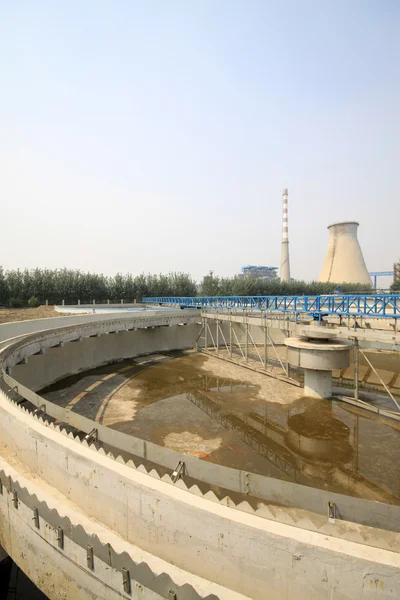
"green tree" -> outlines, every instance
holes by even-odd
[[[210,271],[209,274],[204,276],[201,285],[201,291],[202,295],[209,296],[214,296],[225,295],[221,291],[221,282],[219,277],[214,275],[212,271]]]
[[[390,288],[392,292],[393,291],[400,291],[400,279],[395,281],[394,281]]]
[[[7,280],[6,275],[4,272],[3,267],[0,266],[0,305],[7,305],[9,302],[9,293]]]
[[[304,295],[316,295],[333,294],[338,288],[340,284],[341,293],[371,293],[372,287],[359,284],[344,284],[317,282],[292,281],[288,282],[282,282],[278,279],[274,280],[258,279],[244,279],[237,276],[230,278],[220,278],[211,273],[203,278],[201,285],[201,295],[218,296],[240,295],[247,296]]]

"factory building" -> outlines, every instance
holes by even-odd
[[[241,274],[239,274],[239,278],[246,279],[265,279],[272,280],[278,278],[277,271],[277,267],[248,265],[241,268]]]

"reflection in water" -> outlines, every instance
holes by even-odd
[[[290,455],[284,456],[284,452],[276,452],[267,436],[257,428],[257,415],[249,415],[245,418],[232,412],[221,409],[221,405],[210,399],[205,395],[188,393],[187,398],[195,405],[208,414],[214,421],[218,421],[225,428],[235,431],[242,440],[262,457],[269,461],[291,478],[295,478],[296,472],[296,466],[295,461],[290,460]],[[254,426],[250,423],[251,419],[255,420]],[[242,386],[235,386],[236,389]]]
[[[73,404],[73,408],[91,418],[104,413],[112,428],[220,464],[311,486],[371,499],[400,504],[400,424],[394,421],[384,421],[375,415],[337,401],[317,400],[301,396],[301,390],[269,378],[265,389],[245,381],[216,377],[212,374],[213,362],[203,356],[191,355],[165,359],[149,368],[149,361],[141,367],[132,363],[109,375],[105,372],[116,368],[111,366],[76,376],[47,390],[45,396],[64,405]],[[286,397],[286,404],[279,403],[282,390]],[[250,379],[254,376],[247,372],[243,375]]]
[[[288,448],[297,455],[298,461],[302,466],[302,471],[314,473],[317,477],[319,472],[325,473],[331,471],[333,463],[338,464],[346,464],[352,459],[353,449],[349,442],[350,436],[350,429],[345,423],[334,416],[331,402],[323,402],[313,399],[309,399],[303,411],[287,415],[287,429],[285,440]]]
[[[400,469],[398,465],[400,433],[398,423],[381,422],[377,417],[336,401],[320,400],[303,397],[288,405],[264,402],[256,405],[256,410],[249,410],[249,404],[241,408],[229,406],[229,401],[212,399],[216,391],[227,391],[226,382],[210,387],[209,378],[205,377],[202,393],[190,394],[189,400],[225,427],[235,430],[244,442],[281,472],[279,477],[305,484],[377,500],[400,503],[400,486],[399,481]],[[252,470],[263,474],[277,476],[269,466],[255,458]]]

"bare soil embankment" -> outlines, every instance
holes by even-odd
[[[11,322],[37,319],[46,318],[57,317],[61,316],[61,313],[56,312],[53,306],[41,306],[36,308],[0,308],[0,324]]]

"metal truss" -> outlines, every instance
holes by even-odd
[[[182,308],[210,308],[260,310],[264,311],[294,314],[306,313],[318,317],[326,315],[361,316],[387,318],[400,318],[400,295],[391,294],[349,295],[339,295],[303,296],[222,296],[186,297],[151,297],[143,298],[143,303],[173,306],[178,306]]]
[[[400,405],[398,401],[391,392],[388,386],[384,381],[366,354],[359,346],[358,340],[356,338],[354,341],[354,397],[357,402],[359,399],[359,354],[361,354],[366,362],[368,366],[368,373],[374,372],[374,373],[385,390],[390,398],[396,406],[398,413],[400,413]]]
[[[284,360],[279,354],[276,345],[270,335],[266,324],[258,326],[263,330],[263,343],[256,343],[250,329],[248,322],[244,322],[245,331],[244,339],[240,339],[244,332],[236,329],[234,320],[220,321],[217,314],[202,315],[202,326],[196,342],[197,348],[200,351],[227,361],[232,362],[256,371],[262,372],[272,377],[283,380],[298,386],[298,382],[289,376],[289,366],[286,360],[286,348]],[[221,323],[229,327],[228,335],[222,330]],[[214,326],[214,334],[210,326],[211,322]]]

